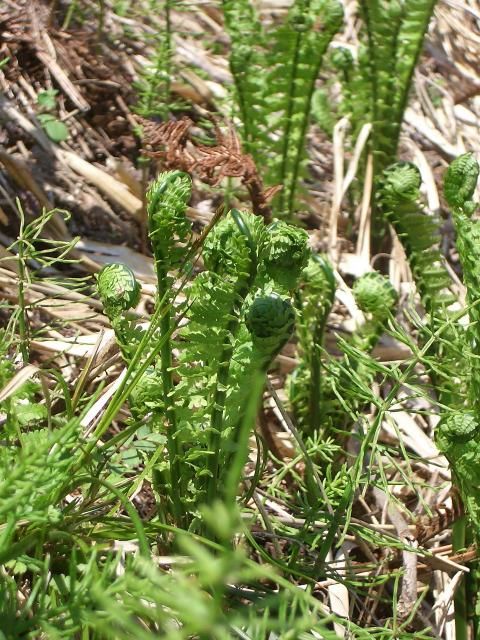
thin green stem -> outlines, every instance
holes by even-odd
[[[18,269],[19,273],[18,286],[18,300],[19,312],[18,316],[20,343],[20,350],[24,364],[29,361],[29,334],[28,319],[26,313],[25,288],[25,284],[27,276],[27,270],[25,261],[24,242],[24,217],[23,210],[19,206],[20,222],[20,226],[18,240]]]
[[[295,38],[294,53],[289,80],[288,93],[288,105],[285,117],[286,125],[286,129],[284,135],[282,154],[282,158],[279,177],[279,183],[285,185],[285,177],[287,169],[288,156],[288,152],[290,144],[290,137],[292,128],[294,109],[295,87],[300,54],[300,42],[303,34],[297,32]],[[285,214],[285,209],[287,196],[285,188],[280,193],[280,209],[282,214]]]
[[[321,350],[327,317],[324,314],[321,321],[316,324],[312,342],[310,391],[309,398],[309,418],[310,436],[320,428],[322,396],[321,385]]]
[[[455,592],[454,601],[455,632],[456,636],[456,640],[468,640],[469,636],[469,632],[467,618],[467,603],[465,577],[458,586]],[[459,551],[465,548],[465,515],[455,522],[452,527],[452,544],[454,552]]]

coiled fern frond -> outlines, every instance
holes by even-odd
[[[463,271],[463,279],[467,289],[467,298],[470,323],[468,330],[468,336],[471,348],[470,361],[471,376],[470,391],[470,403],[478,418],[480,417],[480,404],[479,400],[480,388],[480,307],[480,222],[471,216],[479,205],[472,200],[477,183],[479,174],[479,166],[472,153],[468,153],[459,157],[451,163],[445,175],[444,186],[445,197],[452,210],[454,223],[457,236],[456,242]]]
[[[196,245],[191,242],[191,226],[185,215],[191,187],[190,177],[180,172],[166,172],[154,181],[147,195],[151,239],[158,281],[158,290],[155,317],[160,319],[152,340],[160,340],[159,357],[148,367],[130,396],[130,405],[133,416],[166,436],[167,455],[155,468],[152,476],[157,493],[170,496],[166,503],[167,519],[183,526],[193,522],[203,501],[210,503],[220,494],[232,456],[236,457],[235,468],[241,473],[248,443],[244,429],[254,426],[244,422],[246,408],[253,399],[260,400],[262,388],[251,389],[251,381],[265,375],[273,359],[288,339],[293,329],[295,315],[290,298],[310,254],[307,232],[278,221],[266,225],[262,218],[245,211],[232,210],[217,223],[204,240],[202,254],[205,270],[194,277],[190,265],[191,253]],[[137,300],[138,286],[131,272],[122,265],[112,265],[99,276],[99,285],[106,312],[110,317],[127,364],[132,361],[132,351],[126,347],[132,342],[136,360],[143,336],[136,336],[134,322],[126,317],[128,310]],[[174,287],[175,278],[180,276],[188,283],[181,289],[186,301],[177,302]],[[181,326],[177,327],[176,314],[181,311]],[[191,482],[196,476],[203,479],[200,483]],[[138,361],[144,364],[146,355]]]
[[[475,536],[478,540],[480,532],[480,424],[476,415],[466,410],[462,411],[450,412],[441,420],[435,431],[435,438],[438,448],[446,457],[451,465],[455,480],[461,493],[462,499],[475,530]]]
[[[449,289],[452,283],[439,248],[440,235],[439,222],[435,217],[426,213],[420,201],[420,192],[421,178],[417,167],[411,163],[400,162],[390,166],[383,173],[378,192],[378,202],[386,218],[390,221],[403,245],[424,306],[432,314],[443,313],[442,310],[456,299]]]
[[[441,334],[428,350],[427,358],[429,373],[443,403],[450,406],[461,406],[463,402],[465,381],[453,376],[453,372],[461,373],[463,369],[462,345],[465,337],[463,328],[454,318],[449,307],[458,300],[452,288],[452,280],[446,267],[445,260],[439,248],[440,236],[439,223],[435,216],[427,214],[420,200],[419,190],[421,182],[420,173],[414,164],[402,162],[393,165],[384,171],[377,195],[380,208],[395,230],[403,246],[423,305],[427,311],[428,329],[423,334],[422,340],[427,341],[432,333],[441,329]],[[440,361],[443,365],[441,372],[436,365]]]

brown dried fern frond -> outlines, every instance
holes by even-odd
[[[263,217],[267,223],[271,221],[272,215],[269,202],[282,186],[277,186],[266,189],[253,159],[250,155],[243,152],[240,141],[232,124],[228,122],[225,129],[221,127],[218,119],[213,119],[216,144],[212,146],[201,144],[192,139],[190,132],[193,122],[190,118],[185,117],[177,121],[170,121],[158,124],[139,118],[138,119],[143,128],[143,137],[147,147],[144,151],[145,155],[155,158],[159,161],[162,169],[169,170],[177,169],[188,172],[210,186],[218,186],[225,177],[239,177],[248,191],[254,213]]]

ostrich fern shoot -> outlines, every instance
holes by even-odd
[[[309,257],[306,232],[278,221],[265,225],[263,219],[246,212],[233,210],[217,223],[204,242],[202,256],[206,270],[193,277],[190,262],[193,245],[191,227],[185,215],[190,192],[190,177],[178,171],[161,174],[154,182],[147,193],[151,240],[158,282],[157,311],[161,313],[158,338],[162,343],[157,362],[147,369],[130,398],[132,415],[150,416],[152,428],[163,431],[167,439],[166,457],[154,473],[158,489],[167,490],[171,498],[170,519],[177,524],[197,521],[199,506],[205,502],[212,504],[222,493],[228,467],[224,463],[235,458],[239,474],[246,459],[245,438],[240,436],[246,407],[252,400],[249,380],[260,374],[264,377],[273,359],[288,339],[293,329],[295,316],[290,296]],[[126,360],[132,355],[125,344],[141,344],[135,337],[135,329],[124,316],[130,306],[136,302],[137,288],[128,269],[120,265],[110,265],[99,275],[99,290]],[[188,280],[184,290],[186,301],[179,305],[173,285],[180,278]],[[108,275],[114,275],[112,292],[104,292]],[[262,384],[254,392],[255,407],[259,402],[262,390]],[[183,314],[182,327],[177,327],[177,313]],[[166,465],[169,470],[169,481],[164,481]],[[125,294],[125,302],[117,302],[121,294]],[[147,407],[137,406],[147,401]],[[159,393],[155,403],[155,390]]]

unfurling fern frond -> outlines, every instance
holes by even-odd
[[[378,202],[384,214],[393,226],[403,245],[423,303],[428,312],[434,315],[443,314],[443,309],[454,301],[455,297],[449,290],[451,279],[446,269],[443,257],[439,249],[440,233],[438,220],[433,216],[426,213],[420,201],[420,192],[421,176],[416,166],[410,163],[402,162],[391,165],[383,174],[378,191]]]
[[[249,2],[242,0],[236,3],[226,0],[223,4],[226,24],[232,42],[230,66],[235,82],[237,99],[244,130],[244,141],[248,150],[253,156],[257,165],[266,169],[265,182],[269,185],[283,185],[283,189],[276,198],[276,208],[278,216],[291,216],[295,207],[299,179],[302,175],[302,166],[305,156],[305,139],[309,122],[312,98],[324,55],[332,38],[341,26],[343,15],[342,5],[336,0],[295,0],[289,11],[284,24],[268,33],[262,29]]]
[[[231,40],[229,63],[235,86],[235,95],[242,124],[245,148],[248,153],[255,154],[255,136],[259,126],[264,126],[263,75],[266,71],[262,66],[262,59],[261,48],[264,36],[261,24],[250,0],[223,0],[222,5],[226,28]]]
[[[332,267],[326,258],[316,255],[311,257],[309,263],[302,273],[301,286],[295,298],[298,319],[297,324],[297,333],[300,349],[298,356],[299,364],[289,380],[289,394],[294,416],[299,426],[307,433],[311,435],[320,428],[323,408],[322,364],[323,342],[327,319],[333,304],[336,287],[335,279]]]
[[[246,316],[246,325],[251,334],[254,347],[268,366],[272,359],[281,349],[289,339],[293,329],[295,320],[295,314],[291,302],[275,293],[255,297]]]
[[[367,321],[360,329],[358,333],[354,338],[355,345],[367,353],[371,351],[377,342],[384,328],[385,322],[389,315],[393,310],[397,302],[398,298],[397,292],[388,278],[376,272],[368,272],[355,281],[352,291],[358,306],[367,316]]]
[[[287,294],[291,293],[298,283],[298,278],[310,256],[311,252],[307,245],[308,236],[306,232],[299,228],[287,224],[281,221],[275,221],[267,227],[268,237],[268,247],[264,257],[266,279],[275,282],[277,286]]]
[[[149,236],[152,246],[156,266],[166,273],[171,267],[177,267],[185,255],[185,243],[189,240],[191,232],[191,224],[186,217],[185,213],[187,205],[191,195],[192,183],[189,175],[180,171],[171,171],[160,174],[147,191],[147,209],[149,224]]]
[[[422,302],[428,314],[427,318],[429,329],[423,336],[423,340],[427,341],[430,334],[442,328],[441,334],[428,350],[428,355],[432,358],[429,373],[437,389],[442,402],[451,406],[457,406],[462,403],[462,386],[465,381],[440,374],[440,379],[435,362],[450,363],[452,369],[462,373],[462,349],[458,347],[464,339],[464,329],[454,318],[448,307],[458,300],[452,289],[452,281],[446,267],[444,258],[439,248],[440,235],[439,224],[436,217],[427,214],[420,200],[419,188],[421,183],[420,173],[414,164],[402,162],[393,165],[384,171],[378,191],[378,203],[383,213],[393,226],[404,248]]]
[[[130,362],[135,345],[133,324],[125,317],[125,312],[133,308],[138,304],[140,296],[140,285],[136,279],[134,274],[128,266],[118,263],[111,263],[102,268],[97,277],[97,291],[104,308],[105,313],[109,319],[115,332],[116,339],[121,348],[123,356],[127,364]]]
[[[166,435],[167,455],[153,470],[153,483],[159,495],[168,495],[167,506],[168,519],[177,524],[186,525],[198,514],[198,507],[205,501],[210,503],[219,495],[226,472],[223,464],[235,452],[239,482],[248,443],[248,431],[253,425],[243,423],[247,405],[259,402],[262,392],[261,383],[252,390],[250,382],[264,377],[273,359],[288,339],[293,328],[295,315],[289,297],[309,256],[307,232],[278,221],[267,226],[261,217],[234,209],[215,225],[203,243],[203,259],[206,270],[193,278],[188,263],[192,246],[190,242],[191,228],[185,214],[191,186],[190,177],[180,172],[168,172],[159,176],[147,193],[150,232],[158,281],[155,321],[159,318],[159,330],[153,332],[153,340],[160,340],[158,361],[146,367],[144,354],[139,360],[138,349],[144,339],[137,339],[134,326],[128,324],[123,314],[138,300],[138,285],[129,269],[119,264],[108,268],[98,278],[106,313],[110,316],[120,344],[125,346],[125,361],[138,363],[147,368],[129,397],[133,418],[141,418],[157,431],[161,430]],[[181,290],[187,300],[178,305],[173,286],[175,274],[191,281]],[[175,312],[182,309],[181,327],[174,326]],[[194,477],[203,478],[203,482],[191,483]],[[127,347],[134,344],[134,358]]]
[[[475,536],[477,540],[480,535],[480,424],[475,414],[466,411],[448,413],[440,422],[435,431],[435,438],[438,448],[447,458],[453,471],[455,480],[460,490],[463,502],[470,518],[475,528]]]
[[[468,331],[472,352],[470,360],[471,372],[470,399],[471,405],[474,409],[478,418],[480,418],[480,312],[480,222],[471,216],[479,205],[472,201],[479,175],[479,165],[472,153],[468,153],[459,157],[450,164],[445,176],[444,187],[445,197],[452,210],[454,223],[457,236],[456,242],[463,271],[463,277],[467,290],[467,301],[469,305],[469,313],[470,323]]]
[[[362,84],[368,84],[368,93],[370,97],[370,120],[367,112],[362,118],[362,123],[370,121],[373,125],[371,147],[374,155],[375,173],[377,177],[395,158],[403,115],[405,110],[413,72],[421,52],[424,37],[437,0],[408,0],[404,2],[399,0],[361,0],[360,7],[365,30],[364,45],[368,52],[368,56],[359,55],[359,65],[356,71],[360,71]],[[354,87],[350,87],[349,93],[357,98]]]
[[[272,145],[267,164],[268,170],[266,181],[270,184],[282,184],[283,188],[277,197],[278,215],[291,216],[294,210],[299,178],[303,175],[302,166],[305,156],[305,138],[309,122],[312,98],[325,53],[335,33],[340,29],[343,18],[343,10],[341,4],[335,0],[312,1],[306,0],[297,0],[292,6],[285,24],[275,33],[270,52],[266,59],[270,71],[266,79],[266,88],[271,98],[268,102],[269,116],[268,121],[270,135],[278,136],[278,141]]]

